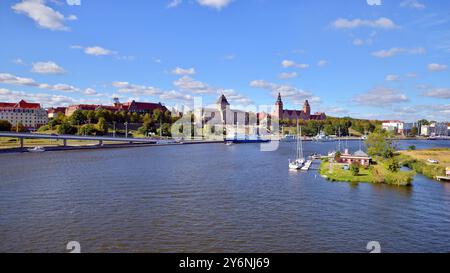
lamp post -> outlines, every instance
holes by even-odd
[[[113,121],[113,135],[114,139],[116,135],[115,123],[117,122]]]
[[[128,138],[128,129],[127,125],[128,127],[128,122],[126,122],[124,123],[125,127],[125,137]]]

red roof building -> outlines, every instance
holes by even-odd
[[[6,120],[14,126],[21,124],[27,128],[37,128],[48,123],[47,112],[43,109],[39,103],[29,103],[24,100],[22,100],[17,103],[0,102],[0,120]]]

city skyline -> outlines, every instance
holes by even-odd
[[[0,56],[0,101],[18,101],[22,99],[41,103],[47,107],[84,103],[111,104],[113,97],[118,97],[122,101],[143,101],[162,102],[169,106],[191,103],[194,97],[201,96],[205,104],[212,104],[222,92],[233,105],[273,105],[280,91],[287,108],[300,109],[307,98],[314,109],[332,116],[351,116],[356,118],[416,120],[422,118],[442,121],[450,119],[450,80],[448,67],[450,48],[450,17],[444,12],[450,8],[450,3],[433,3],[422,0],[390,1],[354,0],[344,6],[338,2],[296,1],[223,0],[173,1],[137,1],[130,3],[90,1],[62,1],[24,0],[20,1],[3,1],[0,5],[1,18],[0,31],[5,40]]]

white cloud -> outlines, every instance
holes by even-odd
[[[123,82],[117,81],[112,83],[112,86],[118,88],[118,92],[121,93],[128,93],[132,94],[136,96],[152,96],[156,95],[161,94],[161,90],[155,87],[149,86],[132,84],[128,82]]]
[[[357,46],[361,46],[365,44],[365,41],[361,39],[357,38],[355,38],[352,43],[353,43],[353,45]]]
[[[387,81],[398,81],[400,78],[400,76],[394,74],[390,74],[386,76],[385,79]]]
[[[216,89],[203,82],[195,80],[192,78],[188,76],[183,76],[183,77],[173,82],[174,85],[178,88],[185,91],[189,91],[195,94],[208,94],[215,93]]]
[[[306,98],[312,102],[320,102],[320,98],[313,95],[313,94],[302,89],[299,89],[293,86],[285,84],[277,84],[268,82],[264,80],[255,80],[250,82],[250,87],[265,89],[271,91],[272,96],[276,97],[279,92],[283,97],[288,99],[294,101],[295,104],[299,104],[301,105]]]
[[[172,91],[163,92],[160,96],[160,99],[163,100],[168,100],[185,101],[189,101],[193,100],[193,98],[192,96],[188,94],[184,94],[180,92],[172,90]]]
[[[421,10],[425,8],[426,6],[422,3],[421,3],[417,0],[406,0],[402,2],[401,2],[400,6],[402,7],[416,9]]]
[[[320,60],[317,64],[317,66],[322,67],[326,66],[328,63],[328,61],[326,60]]]
[[[386,107],[391,106],[394,104],[408,102],[409,98],[398,90],[384,87],[377,87],[367,92],[353,97],[353,101],[361,105],[364,105],[376,107]]]
[[[195,70],[195,68],[191,68],[185,69],[178,67],[177,67],[171,71],[173,72],[171,73],[178,75],[192,75],[196,73]]]
[[[31,71],[35,73],[46,74],[62,74],[66,71],[54,62],[50,61],[47,62],[39,62],[33,63]]]
[[[446,65],[434,63],[431,64],[429,64],[428,67],[429,70],[434,72],[443,71],[447,69],[449,67]]]
[[[412,55],[426,54],[426,49],[424,48],[411,48],[413,49],[399,48],[395,47],[387,50],[383,50],[377,51],[372,53],[372,56],[380,58],[385,58],[392,57],[401,53],[408,53]]]
[[[375,20],[371,20],[355,19],[351,20],[343,18],[338,19],[332,23],[332,26],[337,29],[352,29],[362,27],[378,28],[383,29],[388,29],[386,30],[399,28],[392,20],[384,17]]]
[[[288,68],[293,67],[305,69],[309,67],[309,65],[307,64],[301,64],[301,63],[299,64],[291,60],[283,60],[281,64],[284,68]]]
[[[20,14],[24,14],[33,20],[41,27],[53,30],[60,30],[65,31],[69,30],[69,27],[65,26],[64,22],[67,20],[69,21],[76,20],[76,16],[72,15],[66,17],[62,14],[48,6],[46,6],[44,0],[22,0],[22,1],[12,6],[12,8],[16,13]]]
[[[109,50],[99,46],[91,46],[93,47],[88,47],[84,48],[84,53],[88,54],[89,55],[101,56],[106,55],[112,55],[116,54],[116,52]]]
[[[422,93],[423,96],[439,98],[444,99],[450,99],[450,88],[432,88]]]
[[[167,6],[167,8],[174,8],[181,4],[182,2],[182,0],[172,0],[172,2],[171,0]]]
[[[15,58],[12,62],[17,65],[24,65],[25,63],[22,59],[18,58],[16,60]]]
[[[246,106],[254,104],[254,103],[251,99],[244,95],[239,93],[233,89],[219,89],[218,92],[220,94],[224,94],[229,102],[235,106],[237,105]]]
[[[282,79],[288,79],[295,78],[299,75],[298,74],[297,72],[284,72],[280,74],[279,73],[279,78]]]
[[[378,6],[382,5],[382,1],[380,0],[367,0],[367,4],[371,6]]]
[[[214,8],[218,10],[220,10],[228,5],[233,1],[231,0],[197,0],[197,1],[200,5],[209,7]]]
[[[54,91],[61,91],[71,93],[78,92],[82,92],[80,88],[71,85],[65,84],[60,84],[62,83],[51,85],[53,84],[44,83],[40,83],[30,78],[19,77],[8,73],[0,73],[0,83],[21,86],[33,87],[41,89],[49,90]]]

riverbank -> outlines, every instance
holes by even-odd
[[[401,171],[393,172],[388,169],[387,163],[379,158],[378,161],[374,161],[371,166],[367,168],[361,166],[357,175],[353,174],[351,170],[344,169],[344,164],[331,162],[327,159],[322,161],[319,170],[320,175],[330,181],[337,182],[366,183],[386,184],[400,186],[407,186],[411,185],[416,171]]]
[[[67,146],[63,146],[61,141],[40,139],[33,140],[27,140],[26,145],[24,145],[24,148],[17,147],[17,144],[9,146],[0,145],[0,154],[13,153],[19,153],[28,152],[28,148],[39,146],[44,147],[46,151],[60,151],[83,150],[109,149],[124,148],[149,147],[155,146],[184,145],[202,144],[223,143],[223,141],[211,140],[187,140],[182,143],[178,143],[167,141],[156,141],[156,139],[154,143],[135,143],[131,144],[127,142],[109,142],[105,141],[103,145],[99,145],[97,141],[68,141]]]
[[[450,148],[434,148],[432,149],[413,150],[399,151],[396,155],[397,160],[399,161],[401,165],[405,166],[429,178],[436,180],[438,176],[445,176],[446,167],[450,167]],[[438,162],[434,164],[427,161],[430,159]]]

